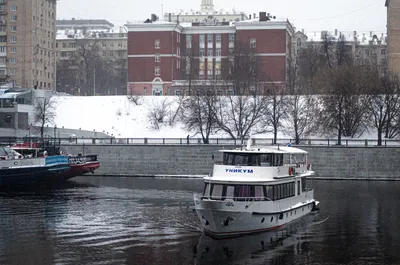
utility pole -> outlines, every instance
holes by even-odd
[[[96,80],[95,82],[96,76],[96,58],[94,61],[94,68],[93,81],[94,85],[93,83],[93,89],[94,93],[93,96],[97,95],[96,94],[96,86],[95,88],[96,82],[95,84]]]

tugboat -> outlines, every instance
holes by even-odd
[[[25,157],[10,147],[6,146],[7,147],[0,147],[0,187],[19,184],[28,184],[35,183],[59,181],[62,179],[62,175],[70,169],[67,156],[46,156],[46,151],[43,157]]]
[[[314,199],[314,191],[306,186],[306,178],[315,174],[308,162],[308,153],[301,149],[288,146],[276,146],[252,147],[250,138],[246,147],[232,150],[220,150],[223,154],[223,161],[215,163],[212,174],[204,178],[205,185],[203,194],[194,194],[195,209],[205,233],[213,238],[233,237],[276,229],[317,209],[319,202]]]

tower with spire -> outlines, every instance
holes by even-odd
[[[202,12],[213,11],[214,9],[213,0],[201,0],[201,10]]]

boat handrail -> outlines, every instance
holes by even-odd
[[[267,197],[233,197],[215,196],[200,196],[201,200],[206,199],[220,201],[271,201],[273,200]]]

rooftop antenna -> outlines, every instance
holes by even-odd
[[[164,21],[164,15],[163,8],[163,4],[161,4],[161,17],[162,19],[160,20]]]

